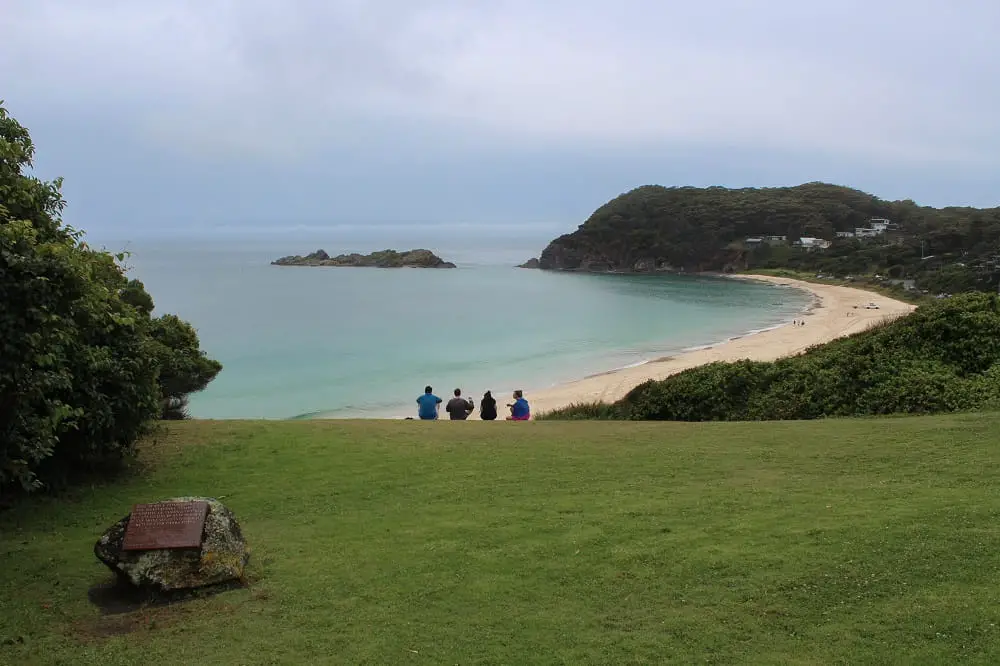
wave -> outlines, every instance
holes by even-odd
[[[793,319],[791,318],[773,325],[761,328],[751,329],[743,333],[727,337],[715,342],[681,348],[674,355],[670,354],[653,358],[645,359],[600,372],[587,375],[583,378],[598,377],[641,366],[669,361],[674,359],[678,355],[707,350],[741,339],[789,326]],[[807,312],[812,308],[806,307],[801,312]]]
[[[710,349],[744,338],[784,327],[816,307],[817,299],[813,297],[797,302],[771,298],[761,304],[768,309],[781,308],[753,322],[743,322],[757,327],[739,332],[740,324],[732,321],[721,331],[717,330],[704,337],[719,336],[716,340],[703,344],[692,345],[644,343],[624,348],[584,348],[572,345],[562,349],[527,344],[515,364],[523,370],[526,363],[530,366],[538,359],[558,358],[558,364],[546,363],[546,368],[558,365],[557,370],[551,373],[547,371],[532,375],[530,369],[524,373],[524,383],[510,388],[524,388],[528,393],[564,385],[585,378],[601,376],[672,359],[678,355]],[[314,409],[285,418],[292,420],[368,418],[402,418],[415,415],[415,406],[410,399],[399,401],[374,400],[369,402],[359,393],[352,404],[343,404],[330,408]],[[450,375],[458,379],[464,389],[465,375],[476,374],[481,379],[493,374],[494,369],[504,369],[505,361],[491,360],[477,364],[474,371],[462,363],[452,363],[447,360],[435,359],[433,366],[424,367],[423,371],[439,376]],[[505,395],[511,389],[476,381],[481,388],[492,388],[495,396]],[[688,330],[688,342],[698,339],[695,330]],[[503,383],[507,384],[518,372],[507,376]],[[787,286],[796,291],[805,291],[795,287]],[[725,336],[730,331],[734,331],[733,335]],[[716,320],[716,327],[723,322]],[[785,285],[770,285],[775,288]]]

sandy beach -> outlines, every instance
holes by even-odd
[[[910,313],[915,306],[867,291],[848,287],[817,284],[790,279],[765,276],[733,276],[733,279],[750,279],[798,288],[812,293],[816,300],[809,312],[801,316],[804,326],[788,325],[641,365],[589,377],[543,390],[525,393],[535,414],[566,406],[574,403],[618,400],[637,385],[651,379],[658,380],[687,369],[716,361],[734,361],[744,359],[767,361],[799,353],[812,346],[864,330],[879,322]],[[869,302],[877,304],[879,309],[864,309]]]

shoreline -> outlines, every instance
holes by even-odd
[[[569,406],[575,403],[598,402],[613,402],[622,398],[634,387],[648,380],[660,380],[688,369],[714,362],[730,362],[741,360],[769,361],[798,354],[813,346],[821,344],[865,330],[881,322],[909,314],[916,306],[858,288],[812,283],[790,278],[748,274],[716,276],[731,279],[755,281],[802,290],[812,294],[813,300],[798,319],[805,322],[805,326],[793,326],[790,322],[756,332],[749,332],[674,355],[651,360],[638,365],[608,371],[549,388],[526,393],[534,415]],[[880,309],[870,311],[863,306],[874,301]]]
[[[569,406],[574,403],[613,402],[622,398],[634,387],[648,380],[660,380],[688,369],[714,362],[729,362],[746,359],[760,361],[770,361],[800,353],[811,347],[865,330],[878,323],[911,313],[917,306],[858,288],[814,283],[789,278],[751,274],[712,274],[712,277],[760,282],[803,291],[811,295],[811,301],[794,320],[806,322],[804,326],[793,326],[791,321],[764,329],[749,330],[727,339],[687,348],[676,353],[644,361],[634,365],[606,370],[542,389],[526,387],[525,394],[535,415]],[[323,418],[354,418],[399,419],[414,415],[410,409],[402,406],[370,416],[318,417]],[[880,309],[868,310],[863,307],[870,302],[876,303]],[[476,411],[469,420],[479,420]],[[498,404],[504,404],[504,400],[498,397]]]

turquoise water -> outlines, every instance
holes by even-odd
[[[206,418],[286,418],[316,415],[340,417],[409,414],[414,399],[428,383],[443,397],[457,387],[478,398],[486,388],[501,396],[513,388],[538,389],[606,370],[636,364],[789,321],[808,305],[809,297],[798,290],[705,277],[562,274],[511,268],[512,264],[536,253],[540,243],[478,249],[471,244],[438,253],[460,265],[454,270],[274,267],[267,262],[284,254],[306,252],[321,246],[332,252],[405,246],[399,243],[369,241],[368,246],[338,247],[332,243],[173,243],[130,244],[132,274],[145,282],[160,312],[174,312],[195,324],[204,348],[225,367],[208,389],[192,398],[191,414]]]

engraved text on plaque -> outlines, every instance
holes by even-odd
[[[203,529],[208,510],[208,503],[203,501],[189,501],[185,502],[162,502],[150,504],[138,504],[133,507],[121,549],[126,551],[183,548],[196,548],[201,546]]]

